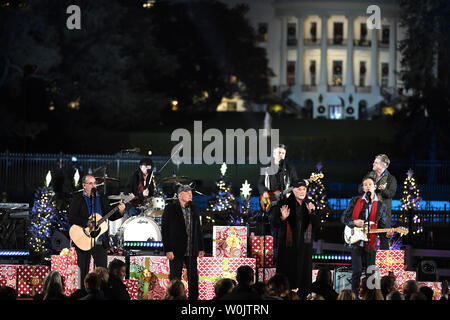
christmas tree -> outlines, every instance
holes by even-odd
[[[421,220],[419,215],[413,211],[420,211],[420,203],[422,199],[420,196],[420,192],[417,184],[415,180],[413,171],[409,169],[405,180],[403,186],[403,191],[402,196],[400,200],[402,204],[401,209],[402,212],[399,219],[399,222],[404,225],[409,226],[409,232],[413,235],[423,232],[423,228],[421,224]]]
[[[69,226],[67,219],[67,207],[60,210],[57,207],[55,198],[55,194],[52,189],[48,187],[51,177],[47,176],[46,186],[37,189],[35,193],[35,200],[30,215],[30,225],[28,230],[29,234],[30,248],[33,253],[47,260],[50,259],[51,252],[51,237],[55,230],[66,231],[68,230]]]
[[[329,216],[330,211],[327,205],[327,196],[325,192],[325,188],[322,181],[324,174],[323,176],[322,169],[322,165],[320,161],[316,166],[317,172],[313,173],[310,178],[310,182],[308,186],[307,198],[315,205],[315,213],[320,215],[320,219],[321,223],[320,230],[323,230],[324,224],[327,220]]]
[[[206,210],[206,211],[219,212],[234,211],[237,207],[237,203],[232,191],[231,187],[231,183],[227,182],[225,174],[226,174],[227,167],[224,162],[220,170],[221,172],[220,180],[216,183],[217,189],[217,193],[213,195],[214,197],[210,202]]]

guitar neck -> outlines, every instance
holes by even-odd
[[[368,232],[371,233],[382,233],[387,232],[391,230],[390,228],[386,228],[382,229],[372,229]],[[393,230],[396,231],[397,231],[395,227]]]
[[[97,222],[97,225],[99,225],[103,223],[105,221],[118,210],[118,207],[116,207],[114,208],[104,216]]]

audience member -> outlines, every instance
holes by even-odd
[[[381,288],[381,292],[383,296],[384,299],[386,300],[387,295],[392,291],[395,290],[395,278],[391,276],[387,275],[382,277],[380,283]]]
[[[96,267],[94,270],[94,272],[98,274],[100,278],[101,282],[101,290],[105,293],[106,290],[108,286],[109,274],[108,269],[107,269],[103,267]]]
[[[314,300],[325,300],[325,298],[321,295],[317,294],[314,292],[310,293],[307,297],[307,300],[311,301]]]
[[[111,300],[129,300],[131,299],[128,292],[126,286],[123,281],[125,277],[126,273],[126,265],[124,261],[117,259],[113,259],[108,266],[109,270],[109,276],[106,289],[104,293],[106,299]]]
[[[343,289],[339,294],[337,298],[337,300],[357,300],[357,298],[354,292],[350,289]]]
[[[390,301],[399,300],[404,300],[404,296],[397,290],[393,290],[386,296],[386,300],[392,300]]]
[[[284,300],[281,298],[276,296],[272,296],[269,291],[268,285],[266,283],[262,282],[258,282],[253,285],[253,288],[258,294],[261,298],[263,300]]]
[[[224,278],[216,282],[214,288],[215,294],[215,298],[212,300],[216,300],[220,299],[227,294],[231,293],[235,288],[237,283],[233,280],[228,278]]]
[[[69,298],[64,294],[64,288],[63,281],[62,277],[58,271],[52,270],[47,275],[44,279],[42,292],[34,297],[34,300],[65,300]]]
[[[367,277],[362,278],[360,283],[359,294],[362,300],[384,300],[380,289],[372,288],[374,289],[369,288],[367,284],[369,277],[365,276]]]
[[[237,284],[236,288],[230,293],[223,296],[220,300],[258,300],[262,298],[258,294],[252,287],[254,283],[254,277],[255,275],[253,270],[250,266],[244,265],[245,266],[240,266],[237,270],[236,276]]]
[[[415,293],[419,292],[419,288],[417,282],[414,280],[407,280],[403,285],[403,292],[405,299],[406,300],[410,300],[411,295]]]
[[[426,286],[422,286],[421,288],[420,286],[419,292],[423,294],[426,298],[426,300],[430,300],[429,301],[433,300],[433,296],[434,294],[433,289],[430,288]]]
[[[413,301],[416,300],[416,301],[421,300],[426,301],[427,299],[427,298],[424,294],[420,292],[416,292],[411,295],[409,300]]]
[[[186,288],[183,282],[184,281],[182,281],[178,279],[175,279],[170,281],[166,289],[165,293],[164,300],[187,300],[186,292]]]
[[[101,290],[101,280],[98,274],[94,272],[89,272],[86,276],[84,280],[84,285],[87,292],[87,295],[79,299],[80,300],[105,300],[104,294]]]
[[[13,288],[6,286],[2,287],[0,287],[0,301],[7,301],[16,300],[17,298],[17,291]]]
[[[336,300],[338,295],[334,289],[333,288],[331,271],[325,268],[320,268],[318,272],[316,280],[312,285],[311,293],[312,292],[318,294],[316,295],[320,295],[326,300]]]

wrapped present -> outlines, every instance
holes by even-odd
[[[423,286],[426,286],[432,289],[433,291],[433,300],[440,300],[440,299],[442,295],[442,282],[418,282],[419,288]]]
[[[380,278],[390,274],[391,273],[395,278],[395,284],[399,291],[402,292],[402,288],[404,283],[409,280],[416,280],[416,272],[412,271],[403,271],[397,272],[382,270],[380,270]]]
[[[17,267],[18,285],[18,295],[31,295],[33,296],[42,292],[43,286],[43,281],[45,277],[46,277],[50,270],[49,266],[35,265],[21,265]]]
[[[230,278],[235,280],[237,268],[243,265],[247,265],[251,267],[255,270],[256,268],[256,260],[253,258],[225,258],[207,257],[197,258],[197,263],[199,279],[199,300],[210,300],[215,297],[214,286],[217,281],[224,278]]]
[[[8,286],[16,290],[17,290],[17,265],[0,265],[0,287]]]
[[[319,269],[313,269],[312,272],[312,282],[315,282],[318,274]],[[334,284],[334,270],[330,270],[331,274],[331,279]]]
[[[265,243],[263,236],[250,236],[251,253],[251,257],[256,259],[256,264],[257,268],[263,267],[263,259],[264,261],[264,267],[270,267],[274,266],[273,245],[273,236],[265,236]],[[265,251],[265,255],[263,254]]]
[[[375,263],[381,270],[397,272],[401,272],[405,270],[404,261],[404,250],[377,250],[376,255]]]
[[[263,274],[264,276],[264,282],[267,283],[271,277],[272,278],[276,273],[276,268],[259,268],[257,269],[258,273],[258,281],[263,282]]]
[[[132,301],[133,300],[137,300],[138,298],[138,290],[139,280],[137,279],[128,279],[124,280],[124,282],[125,286],[126,285],[128,293]]]
[[[143,300],[162,300],[164,297],[166,288],[168,287],[170,272],[169,261],[166,257],[160,256],[137,256],[133,257],[130,257],[130,279],[138,279],[138,299]],[[187,279],[187,271],[184,267],[182,279],[186,287],[186,294],[188,294]]]
[[[247,258],[247,227],[243,226],[213,226],[213,257],[220,258]]]

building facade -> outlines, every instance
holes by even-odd
[[[231,4],[244,3],[249,6],[248,19],[257,33],[259,45],[266,49],[270,67],[275,75],[270,81],[274,91],[281,95],[288,96],[300,109],[305,108],[313,118],[344,119],[348,118],[367,119],[378,112],[379,103],[384,101],[389,105],[401,86],[400,80],[397,73],[400,69],[400,54],[398,50],[398,43],[402,38],[404,33],[399,26],[399,2],[394,0],[384,1],[360,0],[335,1],[325,0],[304,1],[300,0],[243,0],[225,2]],[[370,5],[377,5],[380,10],[380,22],[375,29],[370,29],[368,18],[372,16],[372,11],[366,13]]]

